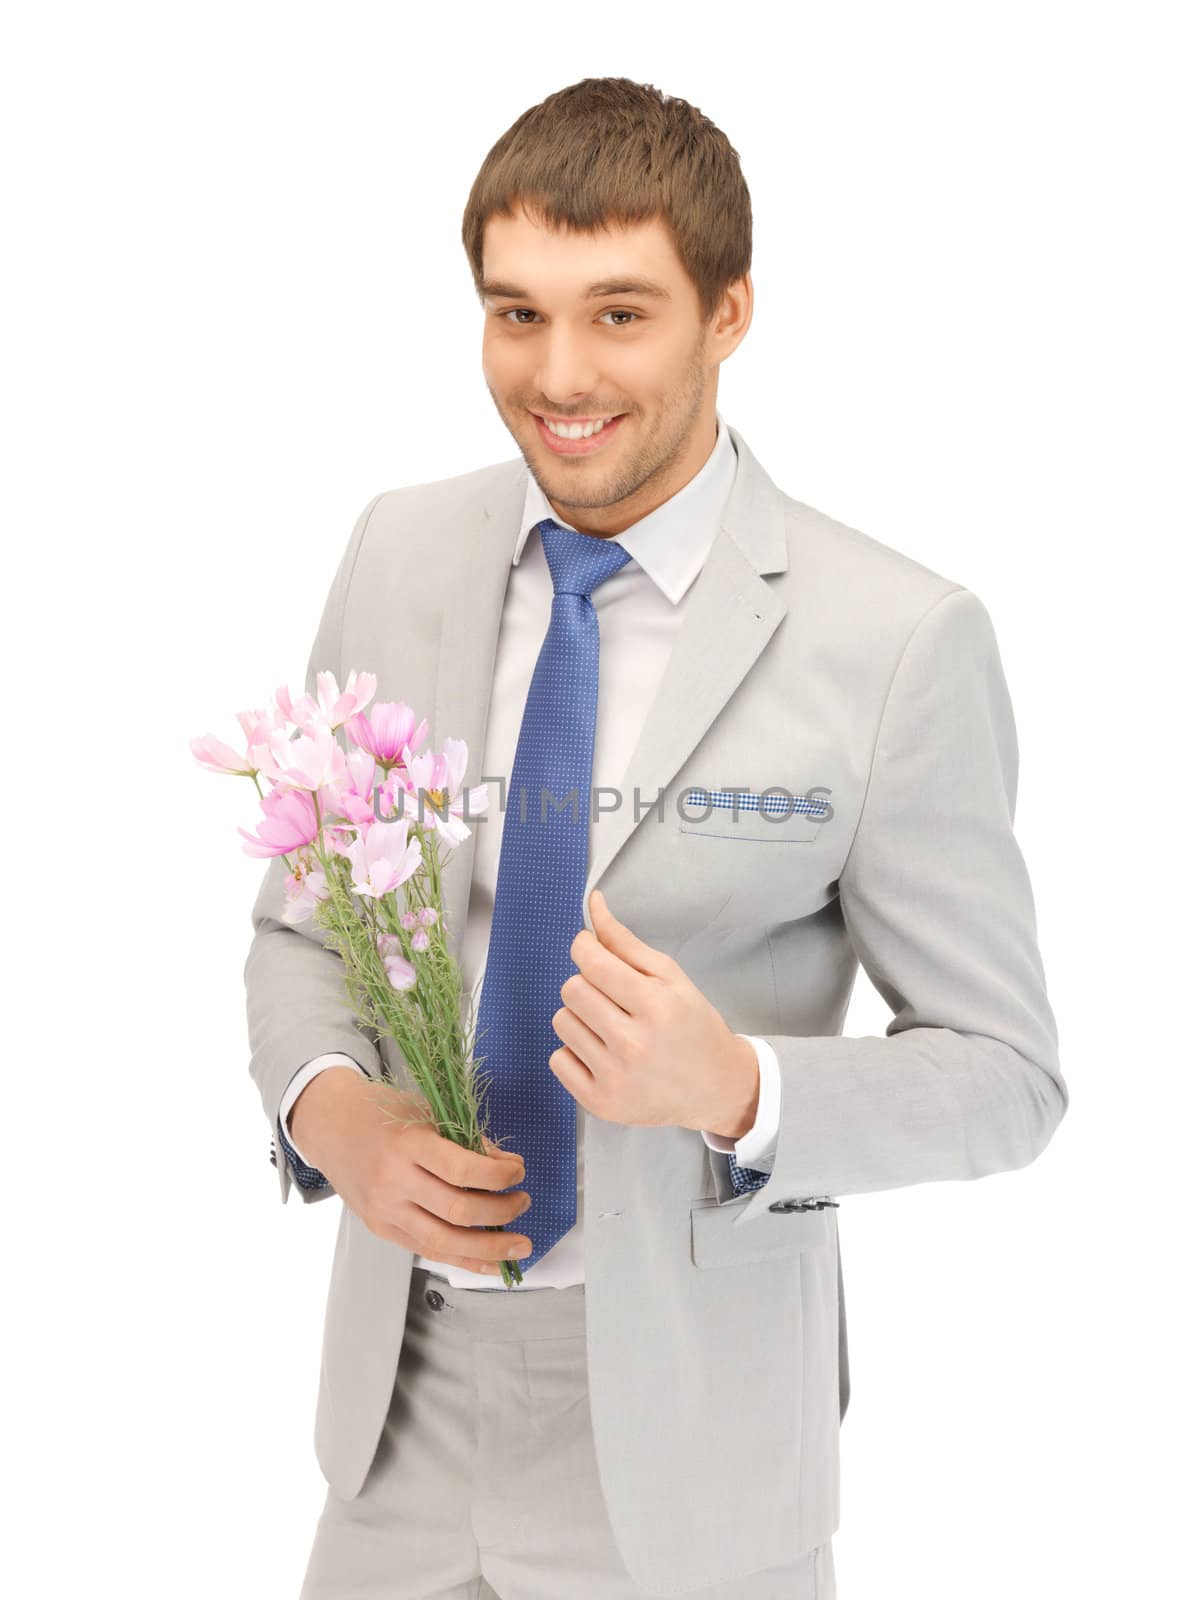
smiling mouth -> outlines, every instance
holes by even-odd
[[[620,418],[625,413],[611,413],[580,417],[569,418],[563,418],[544,413],[531,412],[537,420],[565,429],[569,429],[577,425],[583,427],[602,423],[606,425]]]
[[[575,436],[556,432],[548,424],[543,414],[532,412],[539,437],[545,446],[556,455],[589,455],[603,448],[610,438],[618,429],[627,414],[623,413],[612,414],[598,430],[586,435],[580,433]],[[570,423],[559,423],[563,427],[582,427],[584,423],[597,419],[575,419]]]

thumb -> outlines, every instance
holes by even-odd
[[[601,891],[594,888],[588,904],[596,934],[603,945],[630,965],[648,975],[662,976],[664,958],[663,954],[640,938],[611,912]]]

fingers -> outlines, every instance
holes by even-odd
[[[429,1125],[413,1129],[414,1142],[410,1148],[422,1168],[456,1188],[495,1191],[508,1189],[525,1179],[524,1159],[517,1153],[501,1151],[492,1141],[485,1139],[485,1143],[494,1154],[483,1154],[470,1150],[439,1134],[434,1127]]]
[[[371,1231],[414,1252],[438,1261],[471,1263],[479,1260],[491,1264],[506,1260],[518,1259],[531,1253],[531,1242],[526,1236],[504,1230],[464,1229],[455,1227],[417,1205],[408,1205],[401,1220],[373,1225]]]
[[[413,1221],[408,1222],[409,1229],[431,1242],[423,1247],[422,1253],[439,1260],[446,1259],[447,1253],[460,1254],[467,1251],[478,1259],[493,1260],[513,1259],[531,1253],[531,1243],[527,1236],[504,1229],[494,1231],[486,1226],[471,1228],[457,1227],[417,1205],[412,1208]]]
[[[436,1216],[441,1221],[459,1228],[509,1224],[528,1209],[529,1198],[525,1191],[508,1190],[498,1194],[490,1188],[478,1190],[466,1189],[445,1180],[422,1166],[414,1166],[406,1185],[404,1198]]]

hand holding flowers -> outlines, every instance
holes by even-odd
[[[391,1096],[392,1118],[435,1127],[438,1137],[480,1157],[498,1149],[484,1133],[473,1019],[464,1024],[461,972],[446,943],[441,879],[449,853],[471,835],[464,819],[488,808],[485,785],[462,792],[469,751],[464,741],[447,738],[440,753],[420,752],[429,728],[405,702],[377,702],[366,712],[378,686],[375,675],[351,672],[343,690],[328,671],[316,673],[316,694],[293,698],[285,686],[277,690],[272,708],[238,713],[246,747],[237,751],[211,734],[191,741],[192,754],[210,771],[250,777],[259,793],[262,816],[253,835],[241,828],[246,854],[263,859],[282,856],[287,869],[281,920],[294,926],[310,918],[344,962],[348,1001],[362,1025],[395,1041],[424,1103],[416,1114],[412,1095]],[[470,1161],[440,1158],[446,1180],[485,1170]],[[505,1260],[505,1282],[520,1282],[520,1268]],[[341,729],[351,748],[344,750],[335,735]],[[395,1083],[384,1063],[384,1082]]]

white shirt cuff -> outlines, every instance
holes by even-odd
[[[719,1152],[733,1154],[736,1165],[762,1171],[772,1171],[778,1138],[781,1097],[780,1070],[777,1055],[765,1039],[738,1033],[736,1037],[748,1039],[755,1050],[759,1067],[759,1091],[756,1118],[751,1128],[737,1141],[702,1130],[702,1137],[709,1148]]]

